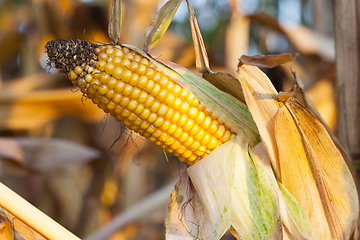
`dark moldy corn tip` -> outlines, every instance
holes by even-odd
[[[88,41],[82,41],[78,39],[77,41],[71,40],[53,40],[46,43],[45,47],[46,51],[45,51],[48,56],[50,61],[47,65],[50,66],[52,61],[55,65],[55,68],[59,69],[61,73],[67,74],[77,66],[82,66],[95,67],[97,57],[95,53],[95,49],[99,46],[99,44],[95,44]]]

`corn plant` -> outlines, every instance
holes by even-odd
[[[189,165],[171,194],[169,208],[165,223],[166,227],[166,239],[220,239],[228,230],[238,239],[350,239],[356,228],[359,208],[353,168],[345,153],[324,124],[314,115],[313,110],[292,97],[296,87],[287,92],[277,92],[268,78],[258,67],[284,63],[295,56],[285,54],[267,57],[261,56],[254,57],[244,56],[240,59],[236,78],[226,73],[211,71],[203,41],[191,3],[187,1],[194,45],[197,67],[202,77],[174,63],[150,56],[149,50],[158,43],[166,31],[181,1],[169,0],[159,12],[145,33],[145,43],[142,50],[119,42],[121,29],[121,1],[114,0],[109,25],[109,35],[113,43],[102,44],[76,40],[54,40],[46,43],[46,52],[50,61],[78,87],[85,96],[127,127],[176,156]],[[65,236],[51,239],[73,239]]]

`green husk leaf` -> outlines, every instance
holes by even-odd
[[[303,240],[318,239],[307,217],[299,204],[296,200],[284,186],[278,181],[279,188],[282,197],[280,198],[279,205],[281,217],[281,220],[294,239]]]
[[[271,181],[271,176],[274,178],[269,162],[264,162],[253,152],[249,146],[240,136],[236,136],[221,146],[217,148],[210,154],[187,170],[194,186],[209,216],[208,217],[213,224],[211,228],[203,231],[213,232],[216,238],[202,238],[205,239],[218,239],[231,225],[238,236],[242,239],[279,239],[281,236],[281,223],[279,219],[279,210],[277,207],[277,200],[276,181]]]
[[[149,27],[146,29],[145,34],[145,41],[143,49],[145,53],[146,52],[147,52],[159,42],[167,30],[179,6],[181,2],[181,0],[169,0],[159,11],[156,15],[154,20],[150,23]]]
[[[115,44],[119,44],[120,42],[120,38],[122,23],[122,13],[121,0],[113,0],[112,2],[112,6],[111,11],[109,24],[108,29],[108,34],[111,39]]]

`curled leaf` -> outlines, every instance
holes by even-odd
[[[239,100],[244,103],[245,102],[241,85],[237,79],[229,73],[223,72],[213,72],[210,70],[209,61],[204,42],[198,25],[194,10],[189,0],[187,0],[188,10],[191,29],[194,48],[195,56],[195,61],[196,67],[199,73],[202,73],[203,78],[204,78],[220,90],[225,92],[231,95]]]
[[[146,29],[145,34],[145,41],[143,49],[145,53],[146,52],[147,52],[158,43],[167,30],[179,6],[182,1],[180,0],[169,0],[159,11],[156,15],[154,20],[150,23],[149,27]]]
[[[206,50],[204,42],[197,22],[194,10],[190,2],[191,1],[186,0],[188,8],[189,17],[192,35],[195,54],[196,62],[196,66],[197,70],[201,73],[208,73],[210,72],[209,61]]]
[[[119,44],[120,42],[120,38],[122,22],[122,13],[121,0],[113,0],[112,2],[112,6],[110,15],[110,19],[109,23],[108,32],[109,36],[111,39],[115,44]]]
[[[243,64],[267,68],[272,68],[280,65],[293,60],[296,58],[297,54],[283,53],[279,54],[259,55],[252,56],[246,55],[242,55],[240,58],[239,62],[239,66],[243,65]]]

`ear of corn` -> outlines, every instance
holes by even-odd
[[[66,73],[74,85],[79,87],[82,92],[103,110],[113,116],[124,125],[177,156],[183,161],[191,165],[198,161],[218,146],[229,140],[235,134],[230,128],[207,108],[190,92],[169,77],[159,68],[145,57],[130,49],[119,45],[96,45],[85,42],[79,41],[51,41],[46,46],[47,52],[50,59],[61,72]]]

